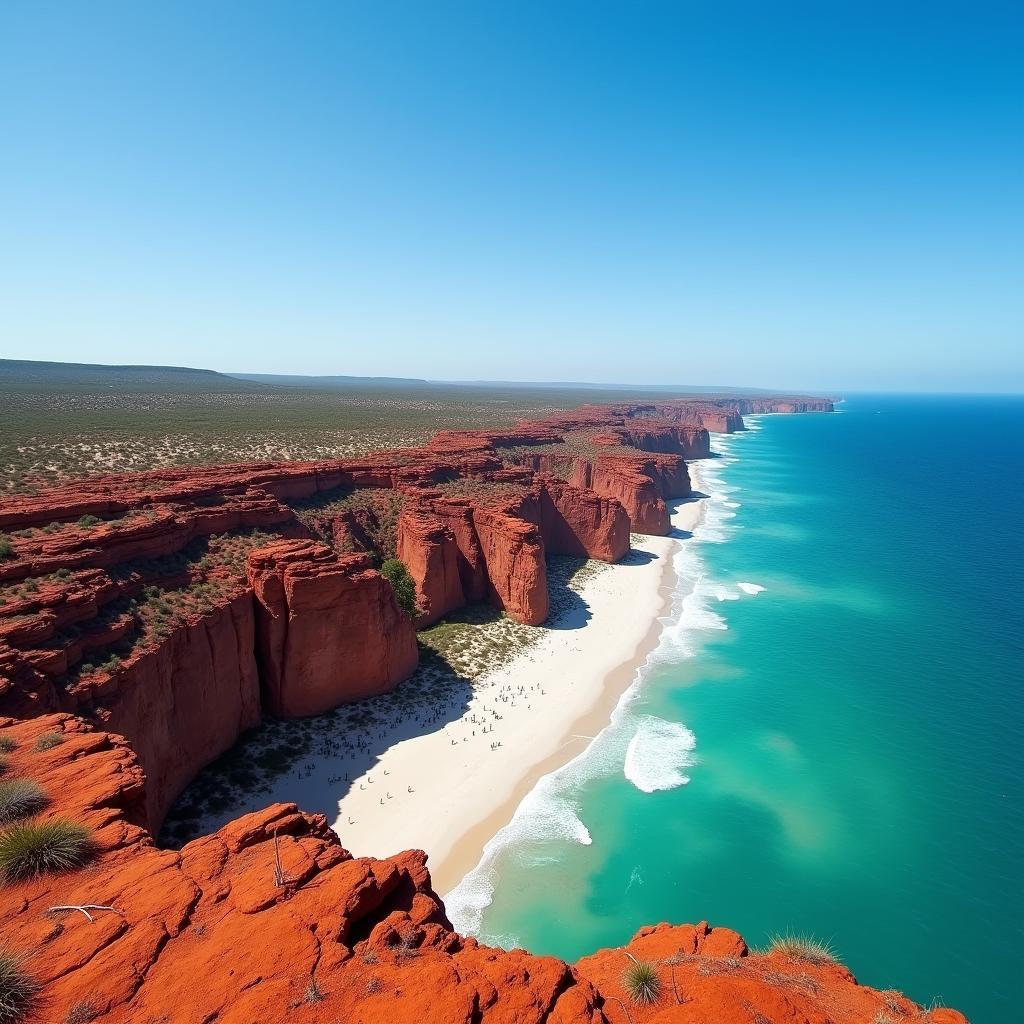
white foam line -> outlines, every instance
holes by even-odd
[[[722,601],[723,585],[708,578],[699,550],[703,543],[725,543],[736,528],[731,522],[740,506],[729,497],[740,489],[726,482],[723,472],[737,459],[729,453],[746,438],[744,434],[713,434],[711,448],[716,458],[701,460],[694,468],[700,490],[707,494],[701,520],[688,540],[681,541],[672,561],[677,581],[669,614],[660,620],[663,626],[659,641],[617,703],[607,726],[569,763],[541,778],[515,811],[512,820],[488,841],[479,864],[445,897],[446,912],[458,932],[480,936],[484,913],[492,901],[499,876],[498,861],[503,852],[516,845],[572,842],[589,846],[593,841],[574,795],[586,781],[622,772],[641,792],[652,793],[686,784],[690,779],[680,770],[695,764],[694,749],[698,739],[682,724],[634,713],[631,709],[640,696],[652,668],[664,662],[694,656],[701,649],[700,634],[729,628],[724,618],[712,610],[710,601]],[[510,947],[519,944],[515,936],[491,934],[485,940]]]

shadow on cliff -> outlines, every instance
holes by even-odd
[[[319,716],[289,720],[265,717],[257,727],[243,734],[232,748],[201,771],[172,807],[159,836],[159,845],[176,849],[193,838],[210,833],[236,817],[276,802],[296,802],[304,811],[323,813],[332,824],[338,817],[338,804],[360,777],[374,769],[384,751],[405,740],[438,731],[463,717],[473,693],[472,681],[458,672],[447,660],[421,645],[421,665],[415,674],[390,693],[343,706]]]

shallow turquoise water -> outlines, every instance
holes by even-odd
[[[805,931],[829,940],[863,983],[899,988],[922,1003],[937,997],[983,1024],[1014,1020],[1023,909],[1020,862],[1024,850],[1021,567],[1020,517],[1024,504],[1024,399],[861,397],[851,398],[835,416],[763,417],[750,434],[721,440],[722,457],[706,465],[713,498],[705,528],[682,548],[680,597],[658,652],[637,689],[590,752],[532,793],[485,863],[451,898],[456,924],[477,927],[483,938],[574,959],[600,946],[622,943],[645,922],[706,920],[738,929],[755,946],[776,932]],[[765,587],[752,595],[737,583]]]

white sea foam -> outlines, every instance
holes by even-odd
[[[766,588],[760,585],[748,582],[738,582],[737,587],[745,593],[749,595],[754,596],[764,591]]]
[[[511,821],[485,844],[482,860],[445,899],[448,916],[458,931],[464,934],[479,934],[483,913],[491,903],[497,878],[496,863],[499,853],[510,848],[530,848],[529,858],[535,867],[538,859],[557,860],[557,854],[550,852],[538,855],[536,848],[538,844],[549,844],[567,841],[587,846],[592,844],[591,835],[578,814],[576,805],[564,796],[584,779],[573,768],[582,759],[578,757],[563,768],[540,779],[519,805]],[[490,940],[497,942],[503,937],[493,935]]]
[[[636,731],[627,748],[623,770],[626,778],[639,790],[646,793],[672,789],[687,784],[691,779],[681,771],[695,763],[693,752],[696,745],[696,737],[690,730],[677,723],[646,715],[639,719]]]

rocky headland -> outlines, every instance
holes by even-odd
[[[5,905],[0,941],[25,990],[12,996],[27,1020],[128,1022],[297,1021],[799,1021],[964,1020],[952,1010],[921,1011],[903,997],[858,986],[845,967],[781,951],[753,955],[735,933],[705,925],[644,929],[629,946],[631,956],[654,963],[662,988],[653,1005],[631,1003],[621,985],[627,952],[604,950],[572,967],[554,959],[483,947],[452,931],[419,851],[382,859],[352,858],[323,817],[277,803],[172,852],[154,842],[169,807],[196,774],[264,716],[309,716],[394,688],[417,668],[417,630],[464,606],[486,601],[520,623],[541,624],[549,613],[546,555],[562,553],[617,563],[628,552],[630,533],[668,534],[668,502],[691,492],[686,460],[709,455],[709,431],[742,430],[744,413],[826,411],[828,400],[780,398],[661,402],[582,408],[498,432],[444,431],[423,447],[381,452],[359,459],[230,465],[89,478],[0,504],[0,783],[7,787],[3,842],[33,844],[32,829],[62,836],[64,860],[50,865],[0,854]],[[393,558],[405,565],[416,603],[404,606],[382,569]]]

